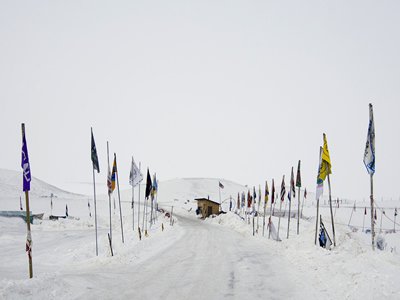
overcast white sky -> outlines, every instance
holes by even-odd
[[[99,154],[101,173],[97,180],[105,183],[107,165],[106,156],[106,141],[110,140],[111,150],[118,155],[121,182],[127,183],[131,156],[157,173],[160,180],[182,177],[207,177],[224,178],[248,185],[263,183],[265,179],[280,181],[283,174],[289,177],[291,168],[301,158],[303,171],[303,185],[314,192],[322,133],[326,131],[333,165],[332,183],[333,193],[341,197],[368,198],[369,178],[362,162],[368,123],[368,103],[373,101],[375,113],[377,161],[375,180],[377,197],[400,197],[398,189],[400,163],[399,149],[400,67],[400,1],[168,1],[0,1],[0,129],[1,143],[0,168],[20,170],[21,143],[20,122],[26,122],[28,145],[33,175],[48,182],[73,191],[91,193],[90,185],[92,173],[90,154],[90,125],[93,127]]]

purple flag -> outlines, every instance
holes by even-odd
[[[23,191],[30,191],[31,174],[28,153],[24,129],[23,131],[22,144],[22,155],[21,166],[23,170]]]

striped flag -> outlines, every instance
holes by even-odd
[[[299,159],[297,171],[296,183],[296,187],[301,187],[301,175],[300,170],[301,162]]]
[[[294,177],[294,171],[292,166],[291,175],[290,187],[291,189],[291,197],[292,195],[294,199],[296,196],[295,186]]]
[[[98,174],[100,172],[99,163],[96,147],[92,128],[91,129],[91,158],[94,170],[97,170]]]
[[[286,194],[285,181],[285,177],[283,174],[283,177],[281,185],[281,201],[285,201],[284,200]]]

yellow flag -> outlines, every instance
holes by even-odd
[[[320,167],[319,174],[318,178],[324,181],[328,175],[332,173],[331,168],[331,162],[328,148],[326,136],[327,135],[323,134],[324,145],[323,146],[321,157],[321,163]]]

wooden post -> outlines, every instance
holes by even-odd
[[[171,227],[173,223],[173,221],[172,223],[173,213],[173,205],[171,208],[170,224]]]
[[[287,236],[287,240],[289,237],[290,221],[291,217],[291,202],[292,200],[290,195],[289,208],[288,221]]]
[[[371,173],[370,178],[370,183],[371,193],[370,197],[371,215],[371,229],[372,247],[373,252],[375,249],[375,231],[374,211],[374,206],[373,189],[373,176]]]
[[[27,233],[27,241],[31,242],[30,243],[30,247],[32,247],[32,240],[30,224],[30,217],[29,198],[29,191],[25,191],[26,209],[26,213]],[[33,278],[33,270],[32,255],[32,251],[30,251],[29,253],[28,251],[29,269],[29,278]],[[23,126],[23,134],[25,134],[25,131]]]
[[[270,211],[269,224],[268,222],[269,226],[269,231],[268,238],[270,239],[271,234],[272,218],[272,206],[273,208],[272,203],[272,199],[271,201]],[[275,204],[275,200],[274,198],[274,202]]]
[[[336,247],[336,241],[335,234],[334,221],[332,205],[331,191],[330,176],[329,174],[327,175],[328,179],[329,195],[330,212],[331,214],[332,229],[333,233],[334,246]]]
[[[117,168],[116,177],[117,182],[118,196],[119,202],[120,220],[121,228],[122,242],[124,243],[123,223],[122,209],[121,206],[120,192],[119,181],[118,170]],[[115,163],[116,161],[116,167],[117,165],[116,152],[115,154],[114,152]]]

